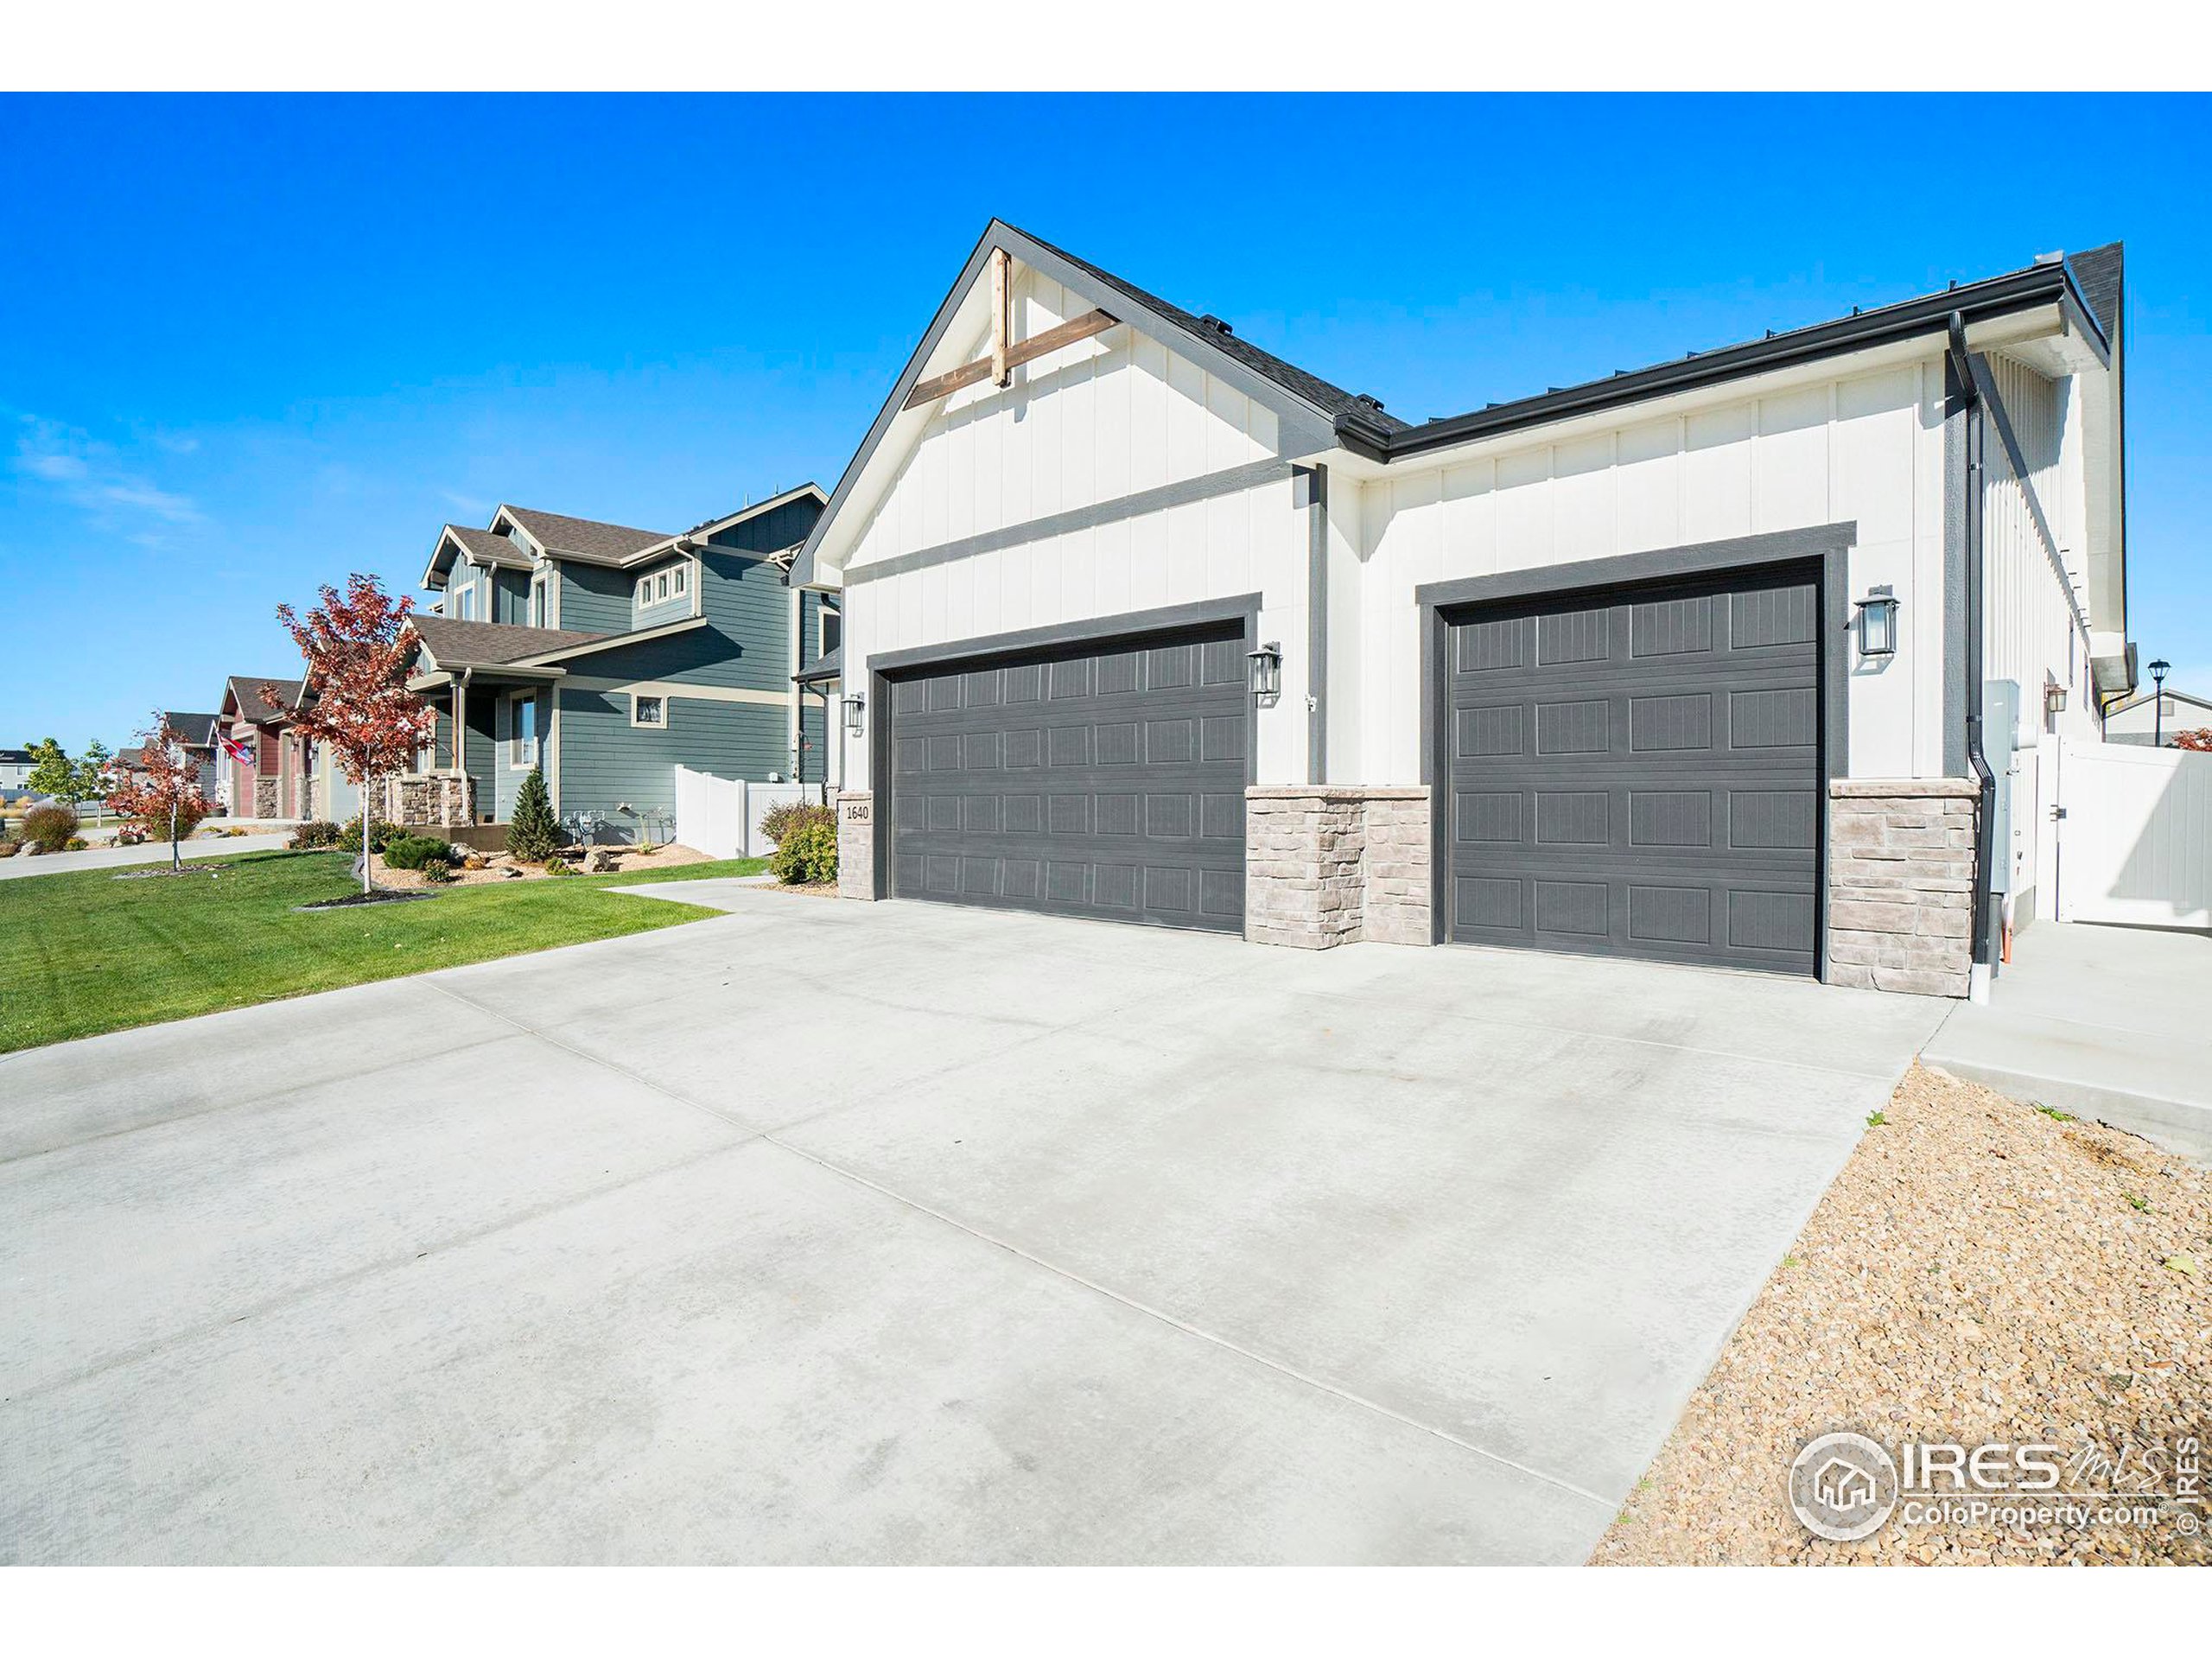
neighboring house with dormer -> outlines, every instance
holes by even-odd
[[[301,679],[233,675],[227,679],[213,730],[227,741],[219,744],[219,794],[231,817],[294,821],[308,816],[305,744],[289,724],[300,696]],[[265,686],[277,694],[274,702],[262,695]]]
[[[789,584],[788,564],[824,505],[825,493],[809,484],[677,534],[501,505],[484,530],[448,524],[441,531],[422,583],[436,599],[409,622],[420,647],[410,683],[437,708],[436,732],[415,772],[387,783],[384,810],[397,822],[449,827],[505,823],[529,771],[542,763],[556,814],[588,823],[594,838],[621,841],[672,836],[677,766],[733,779],[825,783],[827,714],[819,696],[804,696],[792,677],[820,656],[830,596]]]

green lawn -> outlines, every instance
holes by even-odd
[[[84,871],[0,882],[0,1052],[413,973],[683,924],[716,913],[694,906],[609,896],[606,887],[758,874],[764,860],[724,861],[618,875],[453,887],[428,901],[301,915],[291,907],[357,889],[346,854],[272,852],[190,861],[220,867],[218,876],[116,880],[111,871]]]

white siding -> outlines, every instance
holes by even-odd
[[[2077,448],[2064,438],[2069,402],[2064,388],[2028,366],[1998,354],[1989,359],[1992,378],[2026,463],[2024,477],[2015,467],[1993,420],[1986,425],[1984,511],[1985,584],[1983,644],[1985,679],[2013,681],[2019,688],[2018,752],[2000,787],[2010,791],[2011,846],[1998,852],[2012,862],[2012,914],[2021,922],[2051,912],[2044,893],[2055,874],[2047,832],[2054,779],[2044,774],[2055,760],[2055,740],[2094,741],[2099,734],[2089,673],[2088,638],[2078,628],[2067,588],[2079,575],[2062,576],[2060,565],[2079,558],[2078,544],[2067,550],[2047,543],[2030,507],[2031,491],[2056,537],[2080,518],[2079,491],[2069,489],[2064,460]],[[2056,718],[2044,712],[2044,687],[2050,683],[2068,690],[2068,708]]]
[[[1260,631],[1285,648],[1284,696],[1259,718],[1257,772],[1262,783],[1303,782],[1306,760],[1307,531],[1287,470],[1281,479],[1247,490],[847,585],[843,648],[853,664],[880,653],[1253,593],[1262,594]],[[868,789],[868,746],[857,742],[847,747],[848,787]],[[849,689],[866,689],[856,677]]]
[[[1900,652],[1888,664],[1852,675],[1849,775],[1898,778],[1942,775],[1942,362],[1933,358],[1624,425],[1566,441],[1531,443],[1422,473],[1400,472],[1359,489],[1355,523],[1365,555],[1358,644],[1365,696],[1353,753],[1332,748],[1332,776],[1378,785],[1419,781],[1420,667],[1415,589],[1424,583],[1851,520],[1859,526],[1849,571],[1853,598],[1889,582],[1902,600]]]
[[[1273,412],[1148,337],[1122,326],[1014,370],[1013,385],[1002,390],[986,383],[954,394],[928,423],[864,526],[846,569],[856,571],[873,563],[1264,459],[1275,451],[1277,425]],[[1090,309],[1087,301],[1023,267],[1015,283],[1016,338],[1028,337]],[[979,340],[969,349],[981,356],[988,342]]]

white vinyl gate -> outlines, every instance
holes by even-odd
[[[2063,815],[2057,824],[2056,912],[2059,920],[2212,929],[2212,754],[2131,745],[2066,741],[2060,743],[2057,798]]]

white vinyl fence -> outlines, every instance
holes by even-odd
[[[2061,744],[2058,801],[2065,812],[2057,827],[2057,915],[2061,920],[2212,929],[2212,754],[2132,745],[2069,741]]]
[[[817,787],[796,784],[764,784],[728,779],[680,766],[676,768],[676,841],[715,858],[766,857],[775,845],[760,832],[760,820],[771,808],[780,804],[818,799]]]

